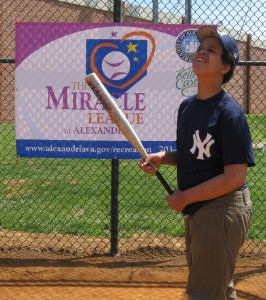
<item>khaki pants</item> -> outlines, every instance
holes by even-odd
[[[244,190],[231,193],[216,199],[210,202],[200,209],[193,215],[185,218],[186,238],[186,246],[187,260],[189,271],[187,290],[188,300],[237,300],[232,279],[237,259],[240,249],[244,242],[246,237],[252,213],[249,189]]]

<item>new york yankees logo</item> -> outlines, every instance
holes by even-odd
[[[214,139],[212,139],[212,134],[211,136],[208,132],[206,137],[202,142],[199,135],[199,130],[196,130],[193,136],[193,142],[194,142],[193,146],[190,150],[190,151],[193,155],[196,151],[196,148],[198,148],[198,154],[197,159],[205,160],[204,159],[204,153],[207,158],[211,157],[210,150],[211,145],[215,143]]]

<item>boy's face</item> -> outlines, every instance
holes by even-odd
[[[217,38],[213,37],[209,37],[204,39],[198,48],[193,58],[192,65],[194,72],[199,79],[205,77],[210,78],[209,76],[215,77],[223,79],[224,74],[230,70],[230,66],[222,62],[223,47],[221,43]]]

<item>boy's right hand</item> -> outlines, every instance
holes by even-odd
[[[149,174],[154,175],[158,170],[161,164],[161,158],[159,154],[155,153],[156,154],[149,154],[145,160],[145,158],[141,158],[141,159],[139,162],[139,167],[145,172]]]

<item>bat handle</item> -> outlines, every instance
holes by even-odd
[[[167,192],[169,193],[169,195],[173,194],[173,191],[163,177],[159,171],[158,170],[155,174],[162,184]],[[182,211],[183,217],[185,218],[189,215],[187,211],[188,210],[184,211],[186,210]]]
[[[158,170],[155,174],[162,184],[167,192],[169,193],[169,195],[173,194],[173,190],[171,188],[165,180],[159,171]],[[190,210],[190,204],[187,209],[182,211],[183,217],[186,218],[189,214],[187,210]]]
[[[173,192],[173,191],[166,181],[165,180],[159,171],[158,170],[155,174],[164,187],[165,189],[169,194],[170,196]]]

